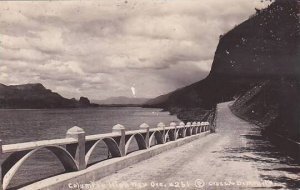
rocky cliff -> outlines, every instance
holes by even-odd
[[[148,101],[145,106],[152,107],[163,107],[170,110],[176,107],[202,107],[208,109],[219,102],[230,100],[242,94],[252,86],[261,81],[270,79],[289,78],[298,79],[300,75],[300,68],[299,59],[300,55],[299,44],[299,19],[297,15],[299,11],[296,0],[288,0],[284,1],[276,1],[267,8],[262,10],[257,10],[257,13],[244,22],[237,26],[227,33],[221,36],[214,58],[211,71],[208,77],[203,80],[186,87]]]

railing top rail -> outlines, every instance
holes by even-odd
[[[150,128],[149,131],[151,132],[158,131],[162,131],[164,129],[162,128],[158,128],[160,127],[156,128]]]
[[[120,133],[116,132],[111,132],[113,133],[98,134],[93,135],[89,135],[85,137],[86,141],[99,140],[99,139],[108,138],[117,137],[121,135]]]
[[[139,130],[135,130],[127,131],[126,130],[125,135],[129,135],[141,133],[145,133],[147,131],[143,129],[137,129]]]
[[[173,129],[175,129],[175,127],[169,126],[170,127],[165,127],[166,130]]]
[[[16,152],[20,151],[29,150],[41,147],[48,146],[62,145],[76,143],[77,141],[77,139],[73,138],[62,138],[64,139],[59,139],[45,140],[30,142],[20,143],[14,144],[2,145],[2,153],[9,153]]]

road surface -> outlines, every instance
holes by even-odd
[[[272,189],[282,188],[287,189],[295,189],[300,188],[300,182],[299,175],[300,167],[293,163],[292,159],[280,154],[277,150],[261,137],[257,126],[244,121],[233,115],[228,107],[229,103],[223,103],[218,105],[217,112],[217,130],[215,134],[212,134],[190,143],[148,159],[95,182],[102,189],[144,189],[148,190],[161,189]]]

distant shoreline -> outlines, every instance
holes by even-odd
[[[122,105],[114,104],[112,105],[102,105],[87,107],[71,107],[67,108],[69,107],[63,108],[0,108],[0,112],[2,110],[69,110],[86,109],[91,109],[104,108],[108,107],[106,108],[121,107],[135,107],[146,108],[141,105]]]
[[[99,104],[99,107],[143,107],[143,105],[141,104]]]

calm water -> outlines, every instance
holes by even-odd
[[[3,110],[0,109],[0,137],[5,144],[23,142],[35,140],[40,140],[58,138],[64,138],[67,130],[73,126],[78,126],[82,128],[86,131],[87,135],[92,134],[111,132],[112,126],[119,123],[125,126],[127,130],[134,129],[138,129],[138,126],[144,122],[148,124],[152,127],[156,126],[159,121],[167,123],[178,120],[175,116],[171,116],[168,112],[161,112],[161,109],[154,109],[130,107],[131,108],[102,108],[80,109],[73,109],[29,110],[11,110],[7,109]]]
[[[138,126],[144,122],[148,124],[152,127],[156,126],[158,122],[164,122],[166,125],[172,121],[179,121],[176,116],[172,116],[167,112],[162,112],[161,109],[156,109],[129,107],[131,108],[102,108],[80,109],[62,109],[40,110],[12,110],[6,109],[0,110],[0,137],[3,141],[3,144],[7,144],[58,138],[64,138],[67,130],[73,126],[78,126],[84,129],[87,135],[94,134],[111,132],[112,126],[119,123],[125,126],[127,130],[134,129],[138,129]],[[29,160],[26,163],[20,170],[14,178],[12,185],[19,185],[29,181],[31,181],[55,174],[63,172],[62,166],[60,164],[51,153],[44,151],[40,151]],[[93,161],[97,161],[105,159],[107,156],[102,153],[106,151],[104,145],[98,149],[99,154],[94,156]],[[100,151],[102,154],[100,157]]]

